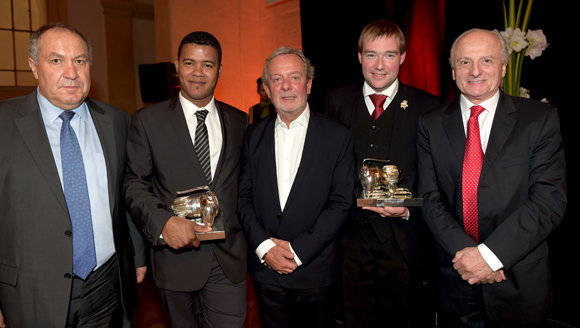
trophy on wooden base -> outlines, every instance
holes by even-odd
[[[188,219],[196,224],[203,225],[207,227],[212,227],[212,232],[196,232],[198,238],[202,241],[208,240],[225,239],[224,223],[217,218],[220,212],[220,204],[217,196],[207,185],[183,191],[178,191],[176,195],[181,196],[173,200],[170,209],[176,216]],[[159,244],[165,244],[161,235],[159,240]]]
[[[422,206],[423,198],[413,198],[411,192],[406,188],[398,188],[397,185],[402,177],[402,172],[394,165],[390,165],[388,160],[384,160],[368,158],[364,159],[359,174],[359,179],[362,187],[362,191],[357,201],[357,206],[360,207],[366,206],[371,207],[391,206],[396,207],[418,207]]]

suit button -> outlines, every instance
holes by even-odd
[[[69,273],[65,273],[67,274],[64,274],[64,278],[69,279],[73,278],[71,277],[73,276]]]
[[[373,148],[374,146],[374,144],[370,144],[370,148]]]
[[[278,214],[277,217],[278,220],[282,219],[281,218],[281,214]]]
[[[375,128],[377,127],[373,125],[371,128],[373,130],[377,129]]]
[[[64,233],[65,236],[70,237],[72,236],[72,232],[70,230],[66,230]]]

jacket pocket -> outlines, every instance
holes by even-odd
[[[0,283],[4,283],[12,286],[16,286],[17,282],[18,274],[19,269],[16,267],[2,263],[0,263]]]

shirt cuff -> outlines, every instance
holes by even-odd
[[[409,220],[410,216],[410,211],[407,207],[407,216],[405,217],[401,217],[401,219],[405,220]]]
[[[297,266],[301,266],[302,264],[302,263],[293,249],[291,245],[291,243],[289,243],[289,247],[291,251],[294,255],[294,259],[297,265]]]
[[[270,239],[266,239],[256,248],[255,252],[262,264],[263,263],[265,262],[263,258],[270,249],[277,245]]]
[[[495,272],[503,268],[503,264],[502,263],[499,259],[484,243],[478,245],[478,249],[483,258],[493,271]]]

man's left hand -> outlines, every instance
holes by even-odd
[[[264,264],[268,266],[271,269],[275,271],[279,274],[290,274],[297,268],[297,264],[294,260],[294,254],[290,251],[288,251],[280,246],[276,245],[267,252],[264,257]]]
[[[273,237],[269,238],[277,245],[290,252],[291,252],[290,245],[290,244],[288,241],[279,239]]]
[[[140,283],[144,281],[146,274],[147,271],[147,267],[145,266],[143,267],[139,267],[135,269],[136,273],[136,277],[137,283]]]
[[[362,207],[363,210],[369,210],[378,213],[381,217],[385,218],[386,217],[404,217],[402,218],[408,217],[409,213],[408,208],[404,207],[397,207],[385,206],[383,207]]]
[[[492,270],[483,258],[477,247],[468,247],[456,253],[455,259],[452,260],[454,269],[456,269],[461,276],[463,280],[466,280],[470,284],[475,284],[489,277],[493,272]]]

